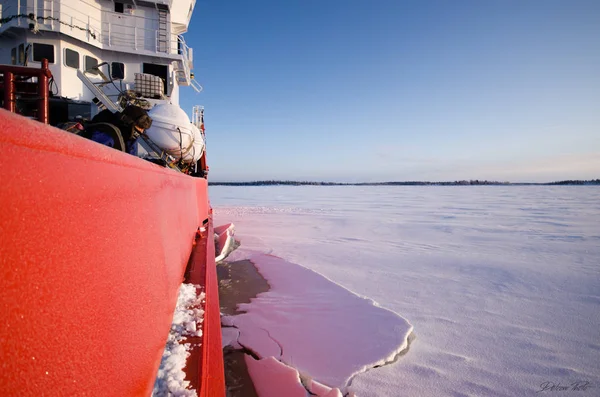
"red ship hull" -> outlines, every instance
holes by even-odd
[[[205,282],[206,302],[201,355],[197,355],[199,396],[225,396],[218,297],[212,228],[207,179],[187,176],[46,125],[0,109],[0,256],[1,260],[0,297],[4,326],[0,328],[0,395],[74,395],[115,396],[150,395],[170,327],[178,290],[190,262],[187,278]],[[207,231],[198,237],[197,229],[205,224]]]

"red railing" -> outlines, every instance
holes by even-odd
[[[187,282],[204,286],[206,296],[204,309],[205,313],[202,327],[203,335],[200,345],[193,343],[187,363],[186,370],[186,379],[190,381],[194,389],[198,390],[198,397],[225,396],[224,371],[221,338],[220,311],[215,259],[214,235],[212,222],[208,222],[198,237],[185,278]]]
[[[41,69],[27,67],[7,65],[0,65],[0,74],[2,78],[0,81],[0,89],[3,93],[3,107],[9,111],[15,113],[17,109],[16,107],[17,97],[21,95],[26,96],[30,96],[34,95],[34,99],[37,103],[37,114],[33,115],[29,114],[23,114],[26,116],[33,116],[39,121],[48,125],[49,119],[49,92],[48,83],[52,75],[48,67],[48,59],[42,59],[41,65]],[[38,81],[33,83],[21,80],[31,78],[36,77]]]

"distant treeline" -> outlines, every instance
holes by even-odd
[[[391,181],[387,182],[351,183],[329,182],[299,181],[286,181],[274,180],[262,181],[240,182],[209,182],[209,185],[218,186],[272,186],[276,185],[299,186],[304,186],[308,185],[317,186],[431,186],[454,186],[477,185],[515,185],[519,186],[528,185],[600,185],[600,178],[593,180],[570,180],[542,183],[516,183],[480,180],[465,180],[449,182],[404,181],[400,182]]]
[[[596,179],[594,180],[569,180],[553,182],[546,184],[549,185],[600,185],[600,179]]]

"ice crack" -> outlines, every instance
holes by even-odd
[[[346,385],[345,390],[348,390],[351,386],[354,379],[358,376],[372,370],[396,363],[401,357],[408,353],[411,344],[416,338],[416,334],[412,331],[407,338],[407,344],[405,348],[399,351],[395,354],[391,360],[387,360],[380,364],[375,365],[369,368],[366,368],[363,370],[354,374],[349,380]],[[343,397],[353,397],[355,393],[348,391]]]
[[[259,328],[266,332],[269,338],[278,345],[279,349],[280,349],[279,360],[280,361],[283,356],[284,352],[283,347],[279,341],[272,337],[272,336],[268,330],[264,328]]]

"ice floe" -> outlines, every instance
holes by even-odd
[[[313,271],[271,255],[252,252],[241,249],[232,254],[237,258],[244,256],[255,264],[258,270],[267,280],[272,289],[260,294],[248,304],[238,305],[245,313],[223,318],[223,325],[237,328],[240,334],[237,343],[261,358],[273,357],[327,386],[344,389],[354,375],[392,360],[396,355],[407,347],[407,339],[413,328],[405,319],[389,310],[380,307],[371,300],[357,295],[338,285]]]

